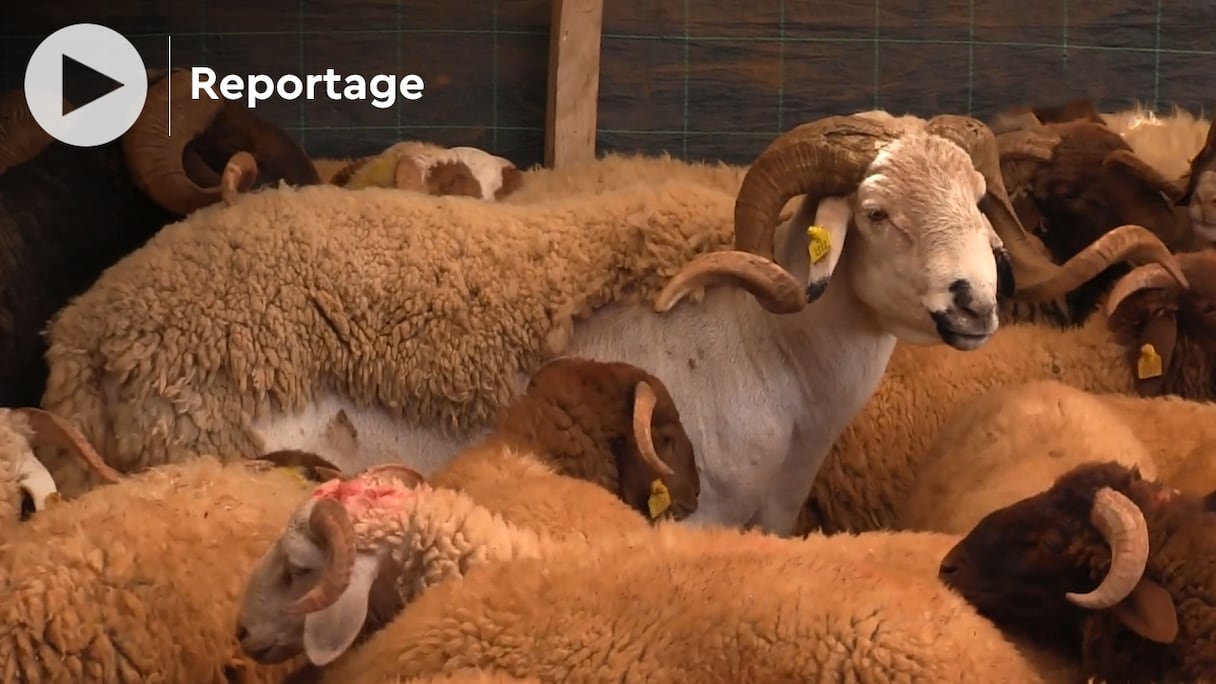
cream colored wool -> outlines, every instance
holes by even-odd
[[[557,474],[535,456],[492,445],[492,455],[480,450],[471,450],[458,455],[428,480],[433,486],[450,488],[465,493],[481,506],[519,527],[545,533],[554,538],[600,539],[635,532],[644,532],[651,524],[606,488],[584,480]]]
[[[1190,161],[1203,146],[1211,123],[1201,116],[1197,117],[1186,110],[1175,106],[1169,113],[1156,113],[1138,104],[1130,109],[1101,114],[1108,127],[1121,135],[1137,155],[1159,171],[1168,179],[1178,179],[1189,172]]]
[[[748,167],[715,162],[689,162],[676,159],[665,153],[653,156],[610,153],[596,159],[578,162],[557,170],[541,167],[535,167],[524,172],[521,189],[502,200],[502,204],[532,204],[582,194],[596,194],[633,186],[656,186],[678,179],[720,191],[730,196],[733,202]]]
[[[431,586],[394,621],[328,667],[321,680],[327,684],[378,684],[474,668],[490,668],[519,677],[533,676],[545,682],[754,682],[787,681],[835,683],[853,681],[1033,683],[1068,681],[1069,664],[1024,654],[960,597],[925,572],[951,540],[933,537],[910,539],[893,553],[883,552],[891,534],[817,536],[804,542],[759,537],[754,533],[663,526],[652,543],[595,544],[563,556],[525,554],[475,567],[462,578]],[[911,569],[899,562],[919,544],[921,562]]]
[[[300,661],[274,667],[241,664],[234,632],[236,612],[246,576],[308,489],[299,475],[279,469],[254,474],[241,465],[222,466],[212,458],[201,458],[191,463],[158,468],[117,484],[97,488],[80,498],[45,511],[19,527],[0,555],[0,681],[45,684],[214,684],[275,684]]]
[[[18,469],[21,461],[32,456],[30,442],[33,438],[33,430],[25,416],[15,413],[8,409],[0,409],[0,534],[6,534],[10,525],[14,525],[20,521],[22,500]]]
[[[933,441],[918,468],[911,491],[898,515],[899,528],[968,534],[985,515],[1050,489],[1059,477],[1085,463],[1112,461],[1138,469],[1146,479],[1158,479],[1158,466],[1137,435],[1101,397],[1050,379],[1006,386],[976,397],[950,416]]]
[[[50,380],[42,405],[73,420],[116,469],[127,471],[212,453],[224,458],[261,451],[247,427],[253,416],[302,408],[322,389],[341,392],[355,401],[397,412],[404,421],[464,430],[488,423],[513,395],[520,374],[531,374],[547,356],[563,351],[576,318],[613,301],[649,302],[670,276],[697,254],[728,246],[733,238],[733,197],[681,179],[657,187],[636,186],[591,197],[575,197],[532,205],[504,205],[460,197],[432,197],[379,188],[353,192],[326,185],[252,193],[232,206],[213,205],[163,229],[143,247],[106,271],[92,288],[63,309],[48,326]],[[63,490],[74,491],[88,474],[58,453],[44,457]]]

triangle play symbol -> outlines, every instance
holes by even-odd
[[[64,98],[78,110],[90,103],[121,88],[126,85],[68,56],[63,53],[62,58],[63,80],[62,79]],[[65,108],[62,113],[66,115],[70,109]]]

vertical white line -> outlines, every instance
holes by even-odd
[[[168,48],[167,59],[167,73],[166,78],[168,79],[167,118],[167,137],[171,137],[172,115],[171,109],[172,107],[171,77],[172,73],[171,40],[171,35],[167,35],[167,44]]]

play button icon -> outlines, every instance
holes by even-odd
[[[35,120],[49,135],[64,143],[81,147],[98,146],[117,139],[134,124],[144,105],[148,88],[146,67],[134,46],[120,34],[104,26],[83,23],[65,27],[51,34],[36,48],[26,68],[24,87],[27,103]]]

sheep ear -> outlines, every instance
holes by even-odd
[[[842,197],[829,197],[821,199],[816,207],[813,223],[802,231],[798,225],[791,226],[797,233],[790,235],[790,239],[803,248],[803,258],[807,259],[808,269],[807,274],[808,296],[812,301],[824,293],[841,255],[851,218],[851,212],[847,199]]]
[[[1164,311],[1152,316],[1144,325],[1133,348],[1129,350],[1130,363],[1137,390],[1143,396],[1155,396],[1161,393],[1164,383],[1165,374],[1169,370],[1177,339],[1177,327],[1176,314],[1171,311]]]
[[[1128,628],[1145,639],[1164,644],[1172,643],[1177,637],[1179,629],[1176,607],[1171,596],[1161,585],[1150,579],[1143,578],[1129,596],[1110,610]]]
[[[353,564],[349,585],[335,603],[319,611],[310,614],[305,617],[303,643],[305,654],[310,662],[319,667],[327,665],[345,652],[355,640],[364,627],[367,618],[370,591],[379,571],[380,562],[375,556],[360,554]]]

